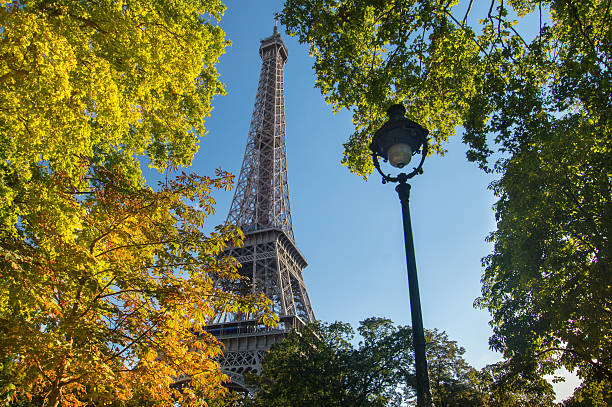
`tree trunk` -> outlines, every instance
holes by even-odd
[[[61,393],[62,385],[61,380],[63,377],[67,365],[67,361],[65,358],[61,363],[59,367],[56,372],[56,376],[52,383],[52,386],[48,396],[48,405],[51,407],[58,407],[60,403],[61,399]]]

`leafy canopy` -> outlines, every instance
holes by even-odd
[[[358,330],[361,341],[355,345],[354,331],[348,324],[337,322],[330,324],[319,323],[312,324],[298,332],[293,332],[282,342],[273,346],[264,358],[262,377],[251,377],[252,381],[259,389],[252,400],[247,401],[246,405],[261,406],[279,405],[292,407],[317,405],[326,406],[395,406],[414,405],[416,401],[416,387],[411,327],[405,326],[395,326],[390,320],[382,318],[368,318],[360,323]],[[443,332],[426,330],[427,354],[433,400],[436,406],[510,406],[514,405],[539,406],[552,406],[552,390],[546,382],[540,379],[541,388],[533,385],[528,390],[514,388],[510,394],[503,389],[493,390],[493,375],[500,371],[499,367],[488,367],[486,372],[479,372],[468,364],[462,357],[465,350]],[[505,400],[512,400],[519,403],[509,404]]]
[[[494,334],[489,344],[507,357],[514,367],[505,370],[509,375],[550,374],[562,366],[576,371],[585,381],[583,389],[612,388],[612,312],[611,245],[612,215],[612,26],[612,8],[608,0],[490,0],[478,23],[473,24],[476,2],[402,0],[398,1],[287,0],[281,17],[289,32],[310,45],[319,88],[335,109],[351,109],[356,130],[345,145],[344,163],[355,174],[366,176],[372,171],[367,147],[374,130],[382,124],[384,108],[399,101],[407,105],[408,115],[432,131],[434,150],[443,151],[443,141],[460,126],[469,149],[466,157],[488,172],[496,172],[499,177],[490,187],[499,199],[495,206],[497,230],[489,236],[494,251],[485,258],[482,295],[475,304],[491,311]],[[521,33],[522,17],[530,18],[532,29]]]
[[[469,103],[474,91],[476,78],[483,65],[472,29],[455,26],[448,13],[456,1],[437,0],[422,2],[414,0],[390,1],[331,1],[287,0],[280,16],[290,35],[297,35],[300,41],[309,44],[311,54],[315,59],[316,85],[336,111],[345,108],[353,112],[355,131],[344,145],[345,149],[343,164],[358,175],[367,176],[373,169],[368,145],[374,132],[386,119],[385,109],[393,102],[403,102],[407,108],[407,115],[429,129],[433,139],[431,145],[434,152],[444,152],[443,142],[455,133],[455,128],[469,109]]]
[[[3,403],[42,405],[135,405],[137,399],[152,405],[196,405],[223,392],[223,379],[214,358],[221,350],[218,342],[200,329],[212,315],[224,312],[252,312],[272,324],[267,298],[260,296],[241,297],[218,289],[212,279],[238,279],[235,260],[219,256],[228,244],[241,244],[242,232],[226,225],[207,235],[202,232],[206,217],[214,211],[213,190],[231,188],[232,176],[220,170],[212,177],[181,174],[152,189],[142,177],[140,167],[145,162],[163,172],[189,164],[197,149],[197,139],[205,133],[204,118],[210,113],[213,96],[223,92],[215,66],[227,43],[218,23],[225,7],[217,0],[79,2],[75,1],[0,1],[0,281],[0,395]],[[182,388],[173,385],[177,379],[190,378],[190,385]]]
[[[232,176],[219,170],[217,179],[182,174],[156,191],[146,187],[134,187],[119,170],[94,167],[89,175],[91,186],[88,191],[76,191],[68,178],[55,177],[54,190],[79,221],[79,229],[66,236],[34,193],[20,192],[20,199],[37,209],[22,218],[18,236],[2,233],[0,243],[0,271],[4,283],[0,289],[2,329],[0,335],[3,359],[2,393],[10,400],[39,397],[48,405],[104,404],[113,401],[121,404],[136,395],[156,405],[173,405],[173,400],[181,400],[188,405],[221,392],[224,378],[213,359],[221,350],[215,338],[200,330],[208,319],[221,312],[256,312],[267,307],[269,302],[265,297],[242,297],[222,291],[213,284],[213,278],[239,279],[236,260],[218,256],[228,243],[241,244],[242,232],[232,226],[222,226],[208,237],[200,231],[210,205],[212,188],[229,188]],[[190,387],[182,389],[172,387],[174,380],[190,376]],[[203,209],[193,209],[193,200]],[[264,320],[269,321],[270,314],[263,314]]]
[[[16,200],[13,184],[37,182],[31,166],[36,166],[48,172],[64,172],[75,180],[87,173],[88,166],[78,165],[82,159],[93,159],[96,164],[118,163],[134,181],[140,175],[137,157],[145,154],[154,168],[176,168],[191,162],[199,135],[205,134],[204,119],[210,112],[212,96],[224,92],[215,65],[227,44],[222,30],[215,23],[222,15],[225,7],[217,0],[197,1],[192,0],[109,2],[96,3],[75,1],[1,1],[0,6],[0,118],[0,158],[2,174],[0,178],[0,220],[4,227],[12,227],[24,211]]]

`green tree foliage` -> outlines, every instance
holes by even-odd
[[[266,354],[262,362],[263,372],[261,376],[248,376],[249,381],[259,388],[255,396],[249,403],[254,406],[282,405],[287,406],[302,406],[323,405],[332,406],[354,405],[355,398],[361,396],[351,393],[345,384],[348,379],[348,355],[352,349],[350,341],[354,333],[350,325],[338,322],[328,325],[317,322],[299,331],[294,331],[282,342],[273,346]]]
[[[445,332],[434,331],[426,331],[428,367],[430,374],[430,383],[432,395],[435,405],[440,407],[461,406],[486,406],[486,385],[490,382],[482,383],[479,372],[467,363],[462,356],[465,352],[464,348],[460,347],[456,342],[449,339]]]
[[[82,159],[95,158],[96,163],[119,163],[130,178],[137,179],[140,165],[135,157],[146,153],[154,168],[174,168],[191,162],[198,137],[205,133],[203,118],[211,112],[211,98],[223,91],[215,66],[227,43],[223,32],[216,24],[225,7],[217,0],[105,2],[57,1],[2,1],[0,5],[0,196],[0,220],[4,228],[10,228],[28,211],[20,205],[15,185],[43,184],[49,177],[37,178],[35,172],[65,173],[76,180],[87,173],[89,167],[81,165]],[[47,207],[53,208],[56,197],[40,194]],[[68,226],[71,219],[67,216],[58,216]]]
[[[478,373],[478,381],[483,391],[486,395],[486,406],[505,407],[521,406],[532,407],[547,407],[555,405],[555,395],[551,384],[537,373],[531,370],[508,373],[511,372],[512,366],[507,360],[486,366]]]
[[[372,134],[386,119],[385,111],[392,101],[402,101],[407,107],[408,115],[429,129],[433,138],[432,150],[443,152],[443,142],[452,135],[469,107],[469,101],[474,92],[475,71],[481,64],[478,48],[472,39],[472,30],[454,26],[447,13],[453,3],[445,0],[421,2],[413,0],[403,1],[335,1],[286,0],[280,20],[286,25],[290,35],[297,35],[300,41],[308,43],[315,60],[316,84],[336,111],[345,108],[353,112],[355,132],[345,144],[344,164],[354,173],[367,177],[373,168],[368,147]]]
[[[354,332],[350,325],[339,322],[331,324],[316,323],[290,335],[286,340],[272,347],[263,360],[263,372],[260,377],[252,376],[251,380],[259,389],[253,399],[248,401],[246,405],[259,406],[281,405],[286,406],[389,406],[412,405],[416,402],[415,391],[414,356],[411,327],[394,326],[391,321],[381,318],[370,318],[361,322],[358,331],[361,338],[358,346],[354,346]],[[492,375],[499,370],[488,367],[488,373],[479,372],[467,364],[463,357],[464,350],[441,331],[426,331],[427,349],[432,394],[435,405],[443,407],[458,406],[552,406],[552,390],[546,382],[547,388],[514,389],[512,394],[500,389],[493,390],[494,381]]]
[[[561,407],[604,407],[612,405],[612,389],[606,381],[597,382],[592,380],[584,383],[574,392],[574,395],[560,404]]]
[[[151,189],[140,174],[141,160],[160,170],[172,170],[191,162],[199,135],[204,135],[204,117],[210,113],[212,97],[224,91],[214,67],[227,42],[217,23],[225,8],[216,0],[101,2],[61,1],[0,1],[0,281],[0,401],[10,405],[135,405],[176,405],[194,405],[223,391],[221,375],[214,358],[221,350],[218,342],[200,329],[207,319],[220,312],[257,312],[269,323],[268,302],[264,297],[239,297],[216,288],[213,278],[237,279],[236,261],[218,256],[228,243],[240,244],[242,232],[226,225],[206,236],[202,231],[206,217],[214,211],[213,190],[230,188],[233,176],[220,170],[212,177],[181,174]],[[182,389],[171,386],[176,379],[190,377],[190,386]]]
[[[442,151],[442,142],[461,125],[464,139],[469,148],[467,156],[484,170],[497,172],[500,178],[490,186],[499,199],[495,207],[498,229],[488,238],[494,245],[493,253],[485,258],[482,295],[475,304],[491,311],[494,334],[489,343],[513,363],[506,374],[550,374],[562,366],[575,371],[595,389],[600,382],[612,388],[612,273],[611,269],[612,191],[612,72],[612,8],[608,0],[490,0],[477,25],[468,23],[475,20],[473,2],[404,0],[400,1],[287,0],[281,17],[289,32],[308,44],[315,61],[318,86],[335,109],[351,109],[356,130],[345,146],[344,164],[355,173],[366,177],[372,169],[367,148],[371,135],[384,119],[383,110],[393,102],[405,103],[410,116],[432,130],[434,149]],[[519,32],[524,23],[515,23],[522,17],[530,18],[532,30]]]
[[[477,300],[477,305],[488,308],[492,314],[494,334],[489,343],[514,362],[517,369],[535,369],[543,373],[552,373],[559,365],[574,370],[585,380],[599,382],[603,380],[612,386],[612,310],[611,306],[612,290],[610,269],[612,218],[612,192],[609,169],[612,158],[610,141],[573,127],[577,122],[562,127],[565,134],[575,136],[571,144],[547,130],[533,135],[535,140],[503,164],[505,175],[492,186],[500,198],[496,205],[498,228],[489,238],[494,244],[494,252],[484,259],[483,296]]]

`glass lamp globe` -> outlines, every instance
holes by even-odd
[[[388,159],[391,165],[397,168],[402,168],[408,164],[411,160],[412,155],[413,151],[411,146],[409,144],[399,143],[390,147],[387,153],[388,155]]]

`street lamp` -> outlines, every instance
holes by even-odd
[[[404,117],[406,110],[402,104],[395,104],[389,108],[387,112],[389,119],[380,129],[376,131],[369,147],[372,152],[374,166],[382,176],[382,183],[397,182],[396,190],[398,193],[402,208],[408,278],[412,324],[413,342],[415,353],[415,362],[417,397],[417,407],[433,406],[431,395],[425,350],[425,342],[418,285],[416,263],[410,217],[409,205],[410,185],[406,181],[418,174],[423,174],[422,166],[428,151],[427,135],[429,131],[418,124]],[[417,167],[408,173],[401,173],[396,176],[392,176],[383,172],[380,167],[379,156],[396,168],[402,168],[410,162],[413,155],[421,153],[421,159]]]

